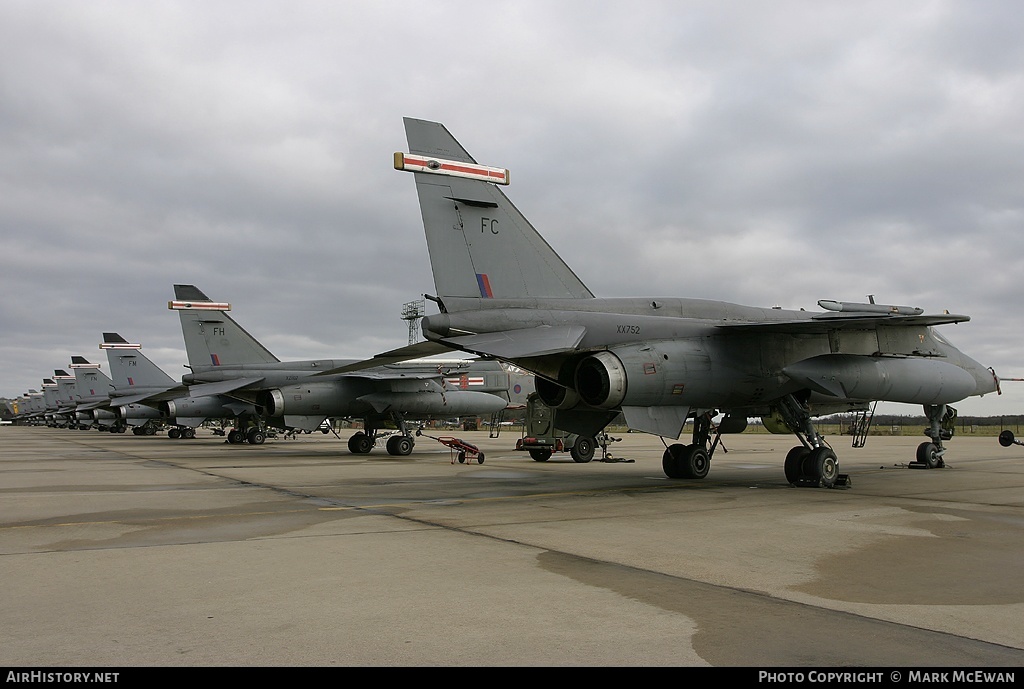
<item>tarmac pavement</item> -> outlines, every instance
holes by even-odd
[[[368,455],[351,455],[343,439],[317,434],[236,447],[202,429],[196,439],[0,426],[0,664],[7,666],[520,666],[1012,667],[1024,664],[1024,447],[1001,448],[994,438],[953,438],[944,469],[919,470],[906,467],[923,437],[870,437],[866,448],[851,449],[848,438],[831,438],[851,486],[841,490],[795,488],[786,483],[782,466],[793,437],[746,434],[726,437],[703,481],[670,480],[661,471],[661,439],[631,432],[610,446],[612,456],[633,461],[574,463],[566,453],[541,464],[513,448],[519,433],[456,432],[485,453],[484,463],[454,461],[450,448],[423,436],[410,457],[391,457],[380,446]]]

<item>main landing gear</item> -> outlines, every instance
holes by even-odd
[[[376,440],[385,436],[371,430],[369,434],[359,430],[348,439],[348,450],[354,454],[368,454],[376,444]],[[410,435],[392,434],[385,443],[386,450],[389,454],[395,456],[408,456],[413,452],[414,442]]]
[[[256,425],[245,430],[233,428],[227,433],[227,442],[230,444],[242,444],[246,443],[254,445],[261,445],[266,441],[267,437],[266,431]]]
[[[669,478],[680,479],[702,479],[706,477],[709,471],[711,458],[719,442],[720,433],[716,434],[713,442],[711,442],[711,433],[713,413],[708,412],[695,417],[692,438],[692,444],[686,445],[678,443],[667,446],[663,456],[663,471]]]
[[[792,395],[788,395],[781,400],[778,410],[783,420],[802,443],[788,452],[784,465],[785,478],[796,487],[850,487],[849,475],[839,474],[839,464],[837,456],[814,427],[809,411],[805,404]]]
[[[174,439],[182,438],[185,439],[190,439],[195,438],[196,434],[195,429],[187,426],[175,426],[168,429],[167,434],[169,438]]]
[[[388,453],[393,456],[409,456],[413,451],[415,442],[405,423],[404,418],[398,414],[394,414],[393,418],[399,430],[398,434],[379,433],[369,418],[364,421],[365,430],[356,432],[348,439],[348,450],[354,454],[368,454],[376,444],[377,440],[387,436],[385,447]]]

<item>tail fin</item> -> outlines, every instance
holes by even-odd
[[[194,285],[174,285],[175,300],[168,303],[168,308],[179,312],[189,366],[204,368],[214,366],[269,363],[275,363],[279,361],[275,356],[225,313],[231,308],[229,303],[213,302]]]
[[[166,386],[171,387],[176,385],[175,381],[140,351],[142,345],[129,343],[117,333],[103,333],[103,343],[99,346],[106,351],[110,372],[116,389]]]
[[[70,366],[75,377],[77,394],[81,397],[103,397],[108,395],[113,385],[113,381],[100,370],[101,365],[97,363],[92,363],[80,356],[72,356]]]
[[[414,172],[436,290],[440,297],[515,299],[522,298],[593,298],[591,292],[495,184],[508,184],[508,171],[478,165],[441,123],[405,118],[405,124],[410,154],[395,153],[395,168]]]

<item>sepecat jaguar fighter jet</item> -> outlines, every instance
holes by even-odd
[[[926,467],[942,467],[956,412],[950,405],[971,396],[996,392],[999,382],[994,372],[959,351],[934,327],[969,321],[967,315],[927,314],[915,307],[821,300],[821,312],[794,311],[688,298],[596,298],[499,188],[509,183],[509,170],[479,165],[441,123],[405,118],[409,153],[395,153],[394,167],[414,174],[437,295],[432,298],[441,312],[421,320],[425,338],[451,348],[510,362],[536,374],[536,391],[557,413],[557,426],[567,431],[592,437],[621,412],[628,427],[672,439],[679,438],[688,419],[693,419],[691,442],[666,445],[663,470],[671,478],[701,479],[707,475],[719,433],[743,430],[749,417],[763,417],[770,430],[795,434],[801,443],[788,453],[784,466],[785,477],[794,485],[831,487],[843,483],[836,454],[814,426],[814,417],[841,412],[865,412],[878,400],[922,405],[929,423],[913,464]]]
[[[384,445],[390,455],[407,456],[413,451],[415,439],[405,420],[445,419],[461,416],[489,416],[509,406],[510,370],[498,361],[420,361],[367,368],[357,373],[342,372],[349,360],[281,361],[228,315],[230,303],[212,301],[194,285],[174,285],[175,298],[167,307],[179,313],[191,373],[182,378],[192,397],[221,395],[254,405],[258,415],[248,418],[249,428],[239,428],[227,436],[230,442],[263,443],[267,423],[285,429],[314,430],[327,418],[359,418],[364,428],[351,436],[347,446],[353,454],[369,454],[379,438],[387,438]],[[384,423],[394,422],[399,433],[384,430]]]

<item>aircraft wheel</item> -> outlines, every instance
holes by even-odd
[[[667,447],[663,455],[663,470],[667,477],[672,478],[685,478],[683,471],[683,456],[689,446],[677,443]]]
[[[143,434],[144,430],[140,427],[133,427],[132,431],[133,435],[134,435],[138,436]]]
[[[156,427],[152,426],[149,426],[145,427],[145,434],[148,435],[155,435],[157,431]]]
[[[706,450],[702,447],[692,444],[684,454],[680,462],[680,466],[684,478],[693,479],[702,479],[706,477],[710,468],[710,459]]]
[[[529,454],[534,461],[541,462],[546,462],[551,457],[552,453],[551,449],[547,448],[535,448],[529,450]]]
[[[1014,435],[1011,431],[1007,430],[1003,430],[998,437],[998,441],[1000,445],[1004,447],[1008,447],[1014,444]]]
[[[804,462],[807,475],[813,480],[817,479],[821,487],[829,488],[833,487],[838,476],[838,460],[834,452],[826,447],[817,447],[809,453]]]
[[[941,457],[938,456],[938,448],[933,442],[925,442],[918,445],[916,456],[917,462],[922,464],[931,469],[940,467]]]
[[[196,434],[195,429],[189,427],[185,427],[187,428],[182,429],[182,437],[187,439],[191,439],[195,438]]]
[[[414,444],[412,440],[407,436],[396,435],[389,438],[386,444],[386,448],[388,453],[395,456],[408,456],[412,452]]]
[[[371,451],[374,443],[372,439],[364,432],[358,432],[349,438],[348,444],[349,450],[354,454],[366,454]]]
[[[227,440],[229,444],[236,444],[240,443],[244,441],[244,435],[241,431],[236,429],[233,429],[227,433]]]
[[[260,445],[264,443],[266,439],[266,434],[258,428],[252,428],[247,434],[247,440],[249,444]]]
[[[595,452],[595,442],[594,438],[579,436],[570,452],[574,461],[578,463],[588,463],[593,459]]]
[[[792,484],[797,484],[803,476],[803,460],[811,453],[809,449],[801,445],[791,449],[787,455],[784,466],[785,475],[788,482]]]
[[[177,428],[169,429],[167,434],[169,438],[174,439],[178,439],[181,435],[181,431]]]

